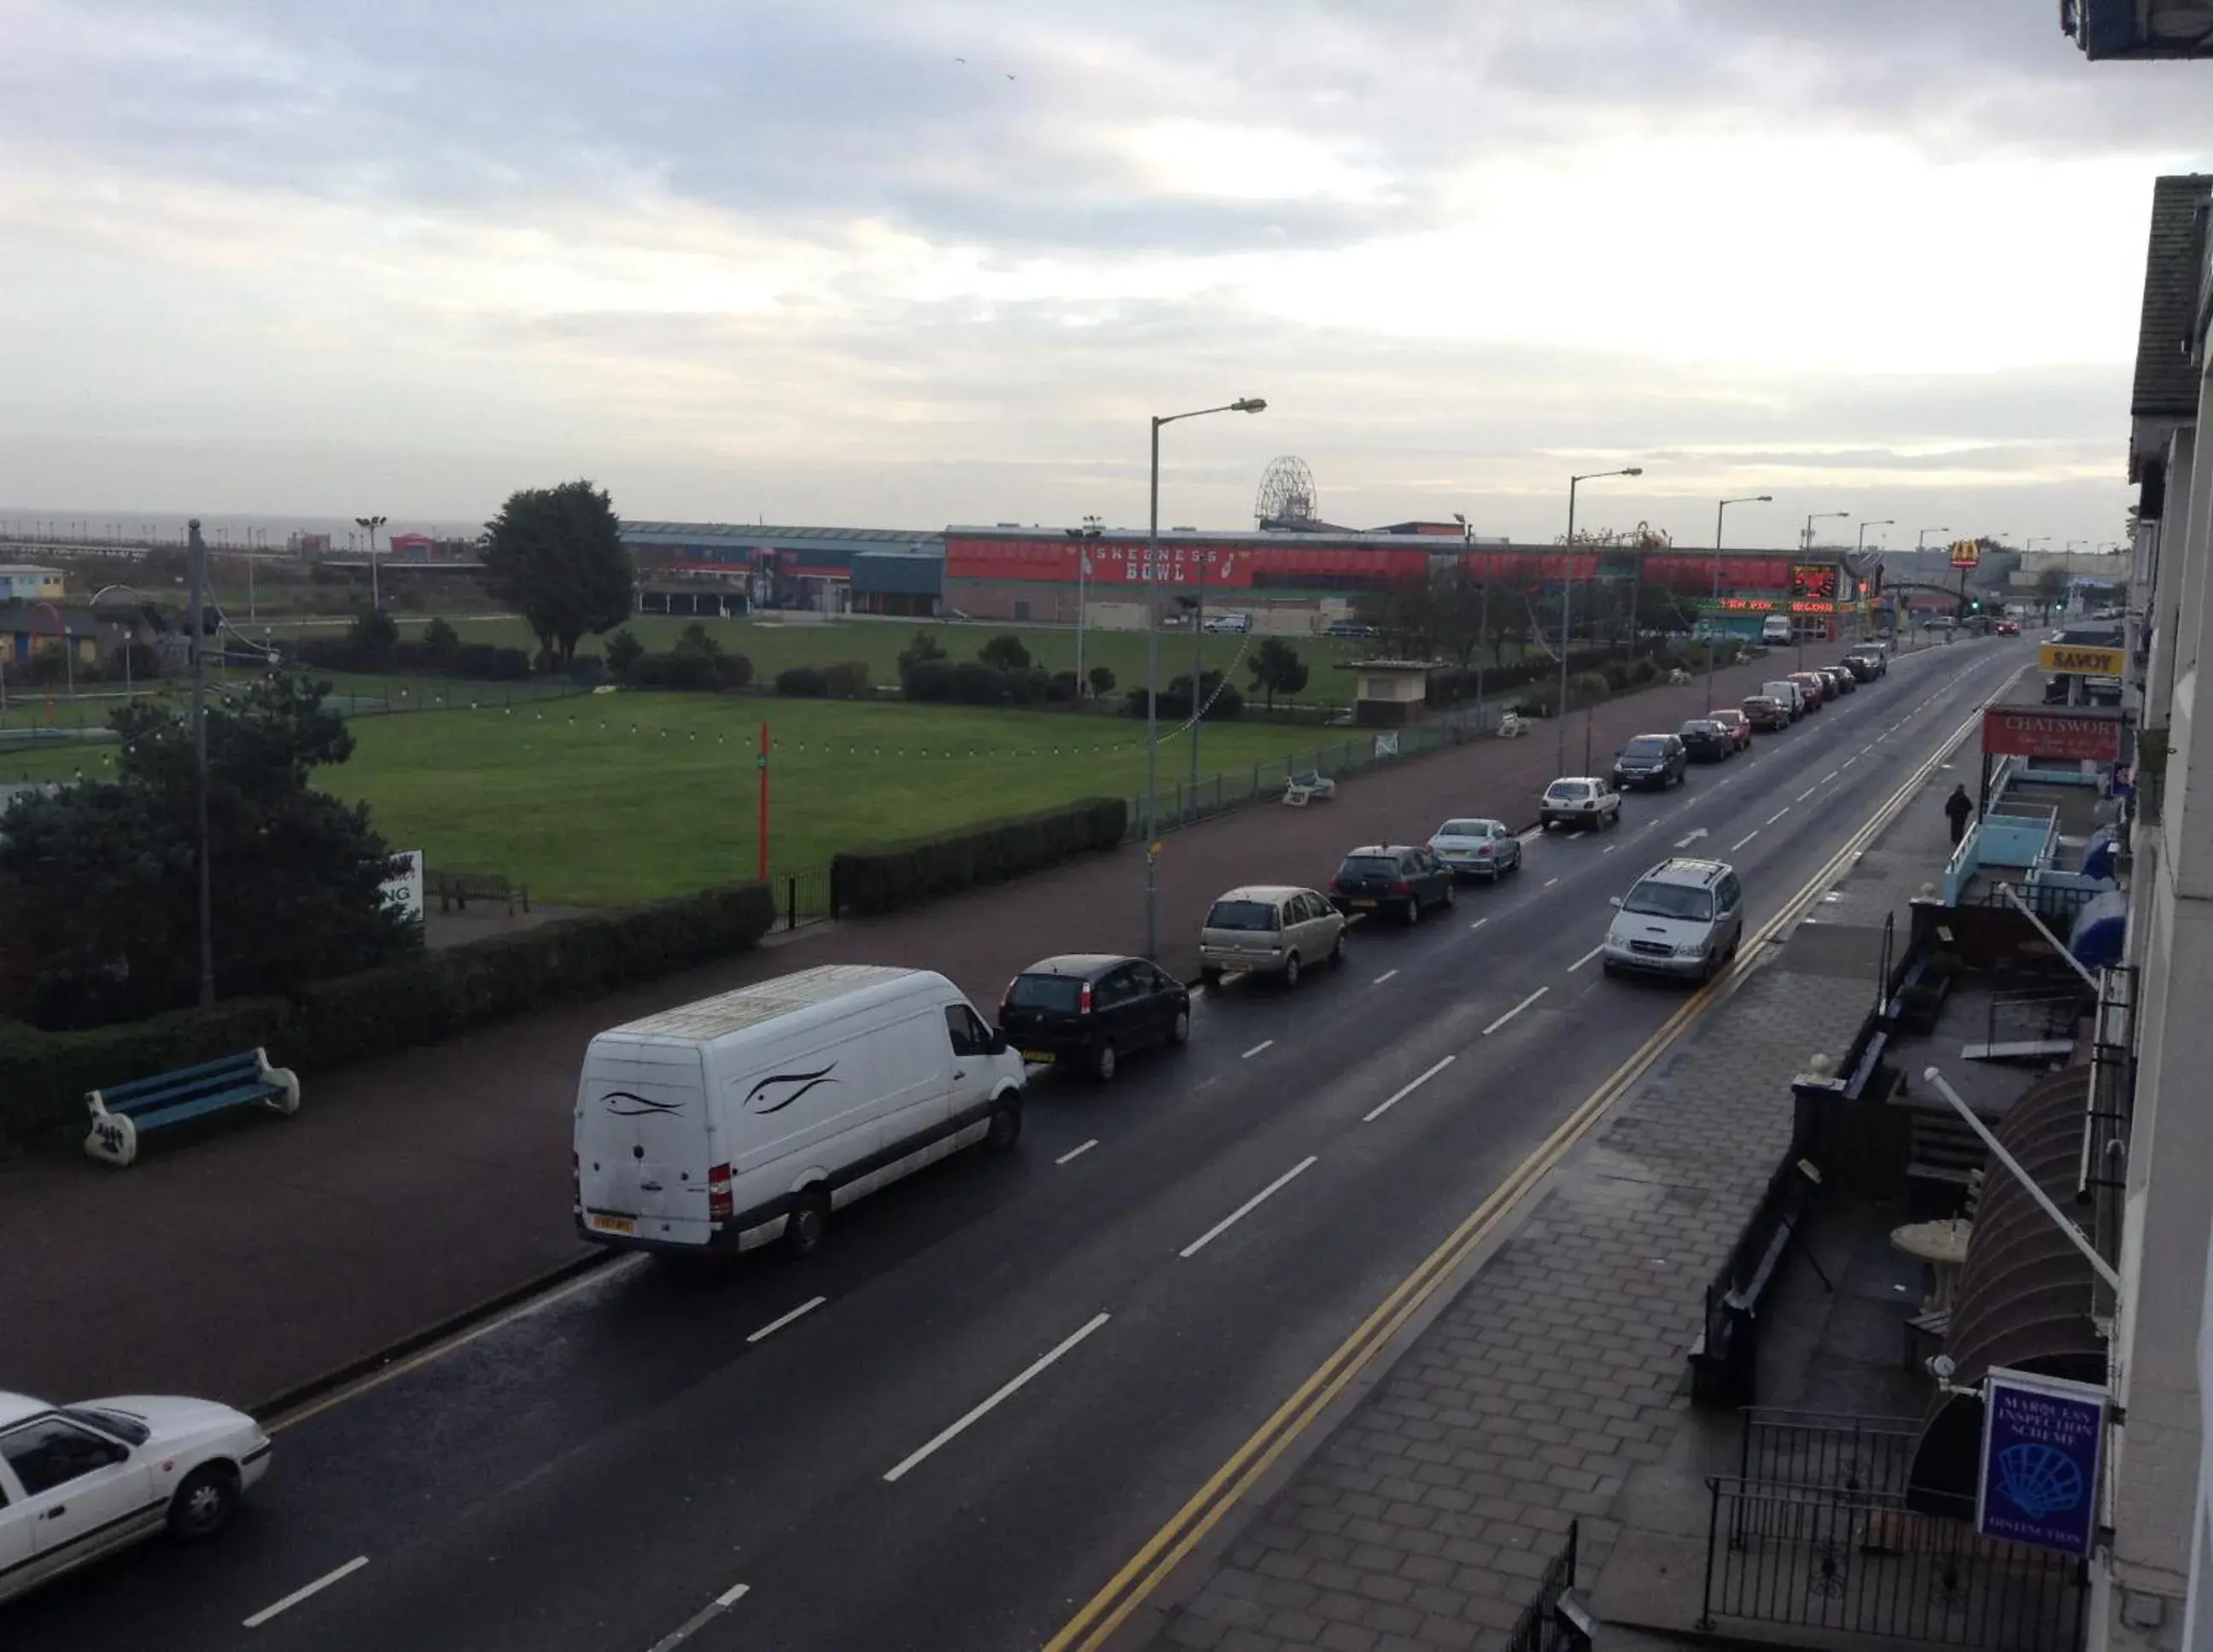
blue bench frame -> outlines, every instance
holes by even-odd
[[[271,1066],[263,1048],[87,1093],[92,1125],[83,1147],[88,1155],[122,1167],[135,1161],[141,1133],[235,1107],[259,1105],[288,1117],[298,1112],[300,1083],[292,1070]]]

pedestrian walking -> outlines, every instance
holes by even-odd
[[[1965,838],[1968,822],[1975,813],[1975,805],[1962,782],[1957,784],[1942,806],[1950,825],[1950,842],[1955,848]]]

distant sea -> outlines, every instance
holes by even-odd
[[[0,533],[10,543],[103,543],[119,537],[126,541],[152,539],[163,543],[182,543],[189,517],[183,513],[33,507],[0,504]],[[210,546],[243,548],[250,542],[281,550],[293,533],[330,533],[334,547],[342,551],[360,532],[351,517],[307,515],[203,513],[200,517],[204,535]],[[380,544],[390,534],[414,533],[472,537],[483,530],[484,521],[451,517],[415,518],[394,515],[378,530]]]

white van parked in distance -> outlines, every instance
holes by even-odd
[[[680,1254],[748,1249],[781,1239],[790,1253],[808,1255],[820,1247],[832,1210],[971,1144],[1009,1149],[1020,1136],[1024,1063],[946,978],[933,972],[872,966],[823,966],[648,1015],[596,1035],[585,1056],[574,1108],[575,1217],[583,1238],[608,1246]]]
[[[1762,641],[1765,644],[1788,643],[1794,640],[1794,622],[1788,615],[1771,614],[1763,622]]]
[[[1207,634],[1248,634],[1252,628],[1252,617],[1248,612],[1224,610],[1208,613],[1202,622],[1202,630]]]

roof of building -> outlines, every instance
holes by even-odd
[[[49,567],[23,564],[0,565],[0,576],[35,576],[46,578],[59,578],[63,576],[61,570]]]
[[[2205,288],[2208,202],[2213,199],[2213,174],[2161,176],[2155,184],[2131,410],[2137,418],[2192,418],[2197,409],[2201,368],[2196,358],[2201,298]]]
[[[624,522],[621,532],[625,541],[647,544],[690,545],[724,541],[747,546],[769,546],[841,544],[871,547],[904,546],[942,541],[942,529],[912,530],[834,527],[645,521]]]

